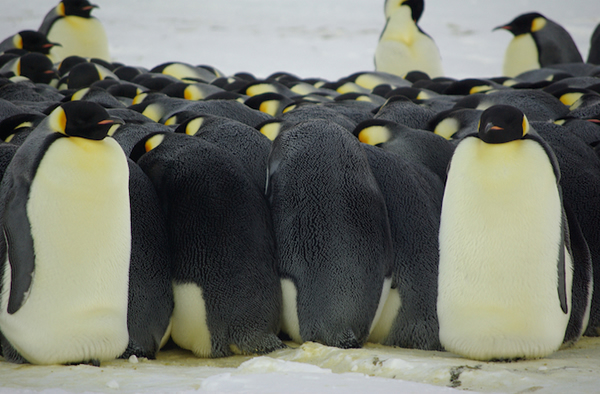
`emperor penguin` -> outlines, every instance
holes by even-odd
[[[516,107],[497,104],[482,113],[477,133],[466,136],[457,146],[450,165],[442,205],[439,238],[440,253],[437,309],[440,327],[440,340],[445,349],[468,358],[480,360],[506,360],[544,357],[557,350],[568,336],[567,327],[572,311],[572,294],[574,263],[570,248],[569,230],[564,211],[559,184],[560,172],[555,155],[547,143],[531,128],[526,116]]]
[[[560,25],[536,12],[521,14],[507,24],[495,28],[494,30],[503,29],[512,33],[514,37],[509,44],[504,55],[503,74],[508,77],[514,77],[528,70],[542,68],[561,63],[582,63],[583,59],[577,47],[569,33]]]
[[[343,348],[358,348],[364,344],[379,319],[391,285],[392,244],[385,200],[370,167],[366,156],[358,140],[337,123],[321,120],[301,122],[282,132],[275,138],[269,160],[266,193],[270,205],[277,245],[277,259],[283,298],[282,329],[294,342],[316,341],[328,346]]]
[[[68,102],[59,106],[45,118],[18,149],[8,167],[0,185],[2,224],[0,284],[0,326],[3,354],[8,361],[39,364],[94,363],[114,359],[125,351],[129,339],[127,326],[128,286],[131,246],[131,229],[127,158],[118,144],[111,138],[105,138],[115,122],[101,106],[86,102]]]
[[[38,30],[41,33],[45,34],[50,42],[57,42],[62,45],[53,47],[50,53],[52,60],[56,63],[69,56],[75,55],[84,57],[101,59],[110,62],[110,55],[107,35],[101,22],[91,15],[92,10],[99,7],[86,0],[61,0],[59,4],[48,12]]]
[[[236,353],[251,354],[263,354],[285,347],[278,337],[281,302],[281,293],[275,265],[275,244],[269,211],[263,192],[254,186],[237,158],[214,144],[187,134],[159,132],[145,137],[135,146],[130,156],[148,176],[158,195],[166,220],[171,253],[174,306],[172,317],[171,337],[176,344],[200,357],[226,357]]]
[[[15,49],[18,50],[24,50],[30,52],[38,52],[48,56],[51,49],[55,46],[60,46],[60,44],[51,42],[47,39],[46,35],[37,31],[29,30],[24,30],[8,37],[0,43],[0,53]]]
[[[422,31],[417,24],[424,10],[424,0],[386,0],[385,7],[386,24],[381,34],[375,53],[375,70],[402,76],[411,71],[423,71],[432,78],[443,76],[444,74],[439,50],[432,38]]]

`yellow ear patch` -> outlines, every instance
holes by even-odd
[[[12,134],[8,136],[4,139],[4,142],[8,143],[14,138],[15,134]]]
[[[185,132],[187,135],[194,136],[198,132],[202,125],[204,121],[204,117],[199,117],[194,119],[189,122],[188,123],[186,127]]]
[[[77,101],[82,100],[85,95],[87,94],[90,89],[91,88],[83,88],[74,93],[71,98],[71,101]]]
[[[359,133],[358,138],[361,142],[371,145],[375,145],[386,142],[391,138],[391,134],[388,129],[384,126],[371,126],[364,129]]]
[[[162,118],[163,114],[162,108],[157,104],[151,104],[146,107],[142,113],[145,116],[157,122]]]
[[[65,7],[63,2],[62,1],[57,5],[56,10],[57,14],[61,16],[65,16]]]
[[[15,34],[13,37],[13,43],[14,47],[18,49],[22,49],[23,47],[23,40],[20,34]]]
[[[531,28],[531,32],[536,32],[544,28],[547,22],[547,21],[545,18],[541,17],[536,17],[532,22]]]
[[[524,136],[529,132],[530,126],[530,125],[526,116],[524,114],[523,116],[523,120],[522,124],[523,132],[523,136]]]
[[[434,133],[441,136],[447,140],[451,140],[453,135],[458,131],[459,127],[459,123],[456,119],[452,118],[447,118],[438,123],[434,130]]]
[[[204,98],[201,93],[199,89],[195,86],[191,85],[184,90],[184,99],[188,100],[197,101]]]
[[[139,104],[143,102],[148,95],[147,93],[140,93],[135,96],[132,101],[132,105],[135,104]]]
[[[66,115],[62,107],[57,107],[49,116],[49,125],[52,130],[60,133],[65,134],[67,119]]]
[[[573,104],[583,96],[583,93],[579,92],[574,92],[572,93],[567,93],[562,95],[559,99],[564,105],[569,106],[573,105]]]
[[[249,87],[246,91],[246,95],[251,96],[253,96],[265,93],[276,93],[276,90],[272,85],[264,83],[260,83]]]
[[[176,124],[177,118],[177,116],[172,116],[166,120],[164,124],[167,126],[171,126]]]
[[[164,134],[157,134],[148,139],[144,144],[146,152],[148,152],[154,149],[161,144],[164,139]]]
[[[268,138],[272,141],[278,136],[281,130],[281,124],[278,122],[272,122],[274,123],[269,123],[263,126],[259,131]]]
[[[492,87],[488,85],[478,85],[480,86],[475,86],[470,89],[469,94],[473,94],[487,91],[492,90]]]
[[[259,110],[264,113],[266,113],[272,116],[276,116],[279,106],[279,101],[275,100],[269,100],[262,102],[259,107]]]
[[[287,106],[286,106],[282,112],[283,113],[285,114],[286,113],[290,111],[291,111],[297,107],[297,104],[291,104]]]

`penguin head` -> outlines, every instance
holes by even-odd
[[[101,140],[106,137],[113,126],[124,123],[119,119],[110,116],[106,109],[97,103],[86,101],[71,101],[62,104],[51,112],[48,118],[48,123],[52,131],[57,132],[70,137],[79,137],[94,140]]]
[[[523,138],[529,131],[530,127],[527,118],[522,111],[513,106],[505,105],[495,105],[482,112],[478,128],[478,135],[481,140],[490,144],[499,144],[517,140]]]
[[[130,159],[137,163],[143,155],[159,146],[163,141],[165,137],[165,132],[155,132],[149,134],[136,143],[130,154]]]
[[[384,5],[385,15],[386,19],[390,17],[394,11],[402,6],[407,6],[411,9],[411,13],[413,21],[417,23],[422,15],[424,10],[424,0],[386,0]]]
[[[56,10],[59,15],[64,16],[76,16],[84,18],[91,18],[91,12],[94,8],[98,8],[98,6],[90,3],[86,0],[62,0],[58,5]]]
[[[197,115],[190,118],[179,124],[179,126],[175,129],[174,133],[182,133],[193,136],[197,134],[202,126],[205,120],[205,116],[201,115]]]
[[[40,53],[32,52],[20,57],[19,61],[15,65],[15,69],[14,71],[15,75],[25,76],[35,83],[49,84],[52,80],[57,75],[52,62],[48,57]]]
[[[30,52],[36,52],[48,55],[52,47],[57,46],[62,46],[58,43],[54,43],[50,42],[44,34],[36,31],[30,30],[23,30],[13,36],[13,44],[15,48],[19,49],[23,49]]]
[[[528,33],[534,33],[544,28],[548,20],[542,15],[538,13],[534,12],[520,15],[507,24],[495,28],[492,30],[497,30],[502,29],[507,30],[515,36],[517,36]]]

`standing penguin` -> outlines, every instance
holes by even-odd
[[[0,185],[3,238],[1,242],[0,327],[4,357],[9,361],[42,364],[90,362],[98,365],[100,361],[114,359],[123,353],[128,343],[127,318],[128,294],[128,274],[131,248],[130,211],[128,185],[129,172],[126,157],[118,144],[106,135],[115,122],[100,105],[84,102],[68,102],[55,109],[36,129],[19,148],[8,167]]]
[[[555,156],[545,141],[531,128],[527,119],[518,108],[497,104],[483,112],[477,134],[468,135],[458,144],[450,165],[443,199],[439,237],[440,257],[437,303],[441,343],[447,350],[469,358],[483,360],[529,358],[543,357],[557,350],[566,338],[573,340],[567,328],[572,311],[572,292],[574,264],[570,247],[570,238],[558,183],[560,175]]]
[[[506,25],[498,26],[494,30],[502,29],[510,31],[514,36],[508,46],[504,57],[503,74],[508,77],[514,77],[528,70],[542,68],[561,63],[582,63],[583,59],[570,35],[562,26],[538,13],[521,14]]]
[[[384,198],[371,170],[367,158],[358,141],[342,127],[332,122],[318,120],[300,123],[296,126],[284,131],[275,139],[269,160],[267,192],[277,241],[278,265],[283,294],[282,330],[297,342],[316,341],[328,346],[344,348],[356,348],[363,345],[376,323],[389,291],[391,280],[392,249],[390,230]]]
[[[52,60],[56,63],[67,57],[75,55],[83,57],[98,58],[110,62],[108,39],[104,28],[100,21],[91,15],[91,11],[98,7],[86,0],[61,0],[58,5],[47,13],[38,31],[46,35],[49,41],[61,43],[61,47],[55,46],[50,52]]]
[[[598,24],[595,29],[591,36],[590,41],[590,46],[588,54],[587,63],[593,64],[600,65],[600,24]]]
[[[422,31],[417,24],[424,10],[424,0],[386,0],[385,5],[386,24],[381,34],[375,53],[375,70],[402,76],[411,71],[423,71],[432,78],[443,76],[440,53],[433,39]]]
[[[277,336],[281,306],[281,290],[277,279],[274,250],[275,246],[268,207],[262,191],[255,187],[235,156],[203,139],[179,133],[161,132],[144,137],[132,151],[131,156],[148,176],[156,190],[166,217],[168,237],[171,249],[174,304],[171,335],[173,341],[181,347],[190,350],[198,357],[225,357],[235,353],[254,354],[268,353],[285,346]]]

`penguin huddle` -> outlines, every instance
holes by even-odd
[[[600,192],[600,67],[592,64],[558,64],[510,77],[457,80],[412,72],[403,77],[380,71],[359,72],[335,81],[306,79],[281,71],[261,80],[248,72],[226,75],[213,66],[168,62],[150,69],[79,56],[69,56],[56,64],[50,62],[45,79],[7,74],[0,79],[0,301],[0,351],[5,360],[16,363],[53,364],[99,363],[132,356],[153,358],[168,341],[201,357],[225,357],[235,354],[266,354],[285,347],[287,342],[314,341],[342,348],[360,348],[368,342],[424,350],[445,350],[477,360],[509,360],[544,357],[586,335],[600,336],[600,214],[596,209]]]

